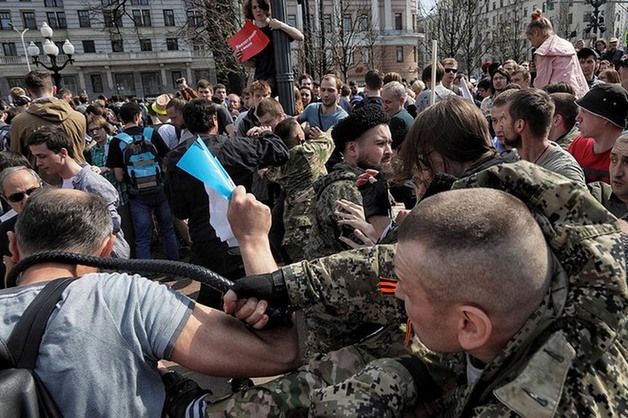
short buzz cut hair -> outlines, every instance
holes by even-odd
[[[532,89],[525,89],[516,92],[510,96],[508,111],[512,119],[516,120],[520,119],[525,120],[531,131],[534,135],[539,136],[545,135],[549,132],[551,125],[551,121],[555,110],[555,106],[548,93],[542,90]]]
[[[332,73],[328,73],[321,78],[321,83],[325,80],[332,82],[335,86],[338,92],[339,93],[340,93],[343,83],[341,79],[338,75]]]
[[[273,98],[266,98],[261,100],[257,107],[256,106],[255,115],[258,119],[267,115],[271,115],[273,117],[277,117],[284,114],[284,110],[282,106],[278,101]]]
[[[77,190],[50,188],[41,188],[33,193],[28,200],[18,218],[15,229],[17,243],[25,256],[48,251],[54,250],[85,254],[92,254],[99,249],[105,239],[113,233],[113,225],[110,214],[105,201],[97,195]]]
[[[458,303],[474,304],[480,308],[504,330],[518,330],[540,304],[549,282],[550,253],[542,231],[531,213],[523,202],[511,195],[499,190],[483,188],[471,188],[443,192],[422,200],[405,219],[399,230],[399,247],[409,242],[419,243],[426,251],[417,263],[422,272],[421,285],[432,302],[443,309]],[[512,292],[513,285],[520,291]]]
[[[32,70],[26,75],[25,80],[25,85],[33,94],[38,95],[42,94],[44,92],[52,90],[53,86],[52,79],[48,71],[40,70]]]
[[[379,70],[375,69],[370,69],[365,75],[365,83],[369,90],[378,90],[382,88],[383,84],[383,75]]]
[[[34,132],[31,136],[27,138],[26,143],[27,146],[45,144],[48,149],[55,153],[59,153],[62,149],[66,149],[67,153],[70,158],[75,158],[73,143],[69,136],[62,130],[58,127],[54,126],[45,126]]]
[[[550,97],[555,106],[555,110],[554,113],[561,116],[565,122],[565,126],[570,129],[575,125],[577,116],[579,111],[578,107],[576,103],[576,98],[573,94],[562,92],[558,92],[554,93],[550,93]]]

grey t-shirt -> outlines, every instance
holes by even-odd
[[[570,180],[585,184],[585,178],[583,170],[573,156],[556,143],[550,141],[550,142],[554,149],[547,153],[545,157],[536,164],[548,170],[562,175]]]
[[[58,405],[64,417],[161,417],[165,397],[165,391],[155,364],[160,359],[169,359],[174,345],[193,309],[194,302],[168,287],[137,276],[115,273],[95,273],[86,275],[69,285],[49,320],[41,345],[35,370]],[[6,340],[25,309],[46,283],[39,283],[0,291],[0,338]]]

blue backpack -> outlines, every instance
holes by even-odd
[[[147,126],[143,131],[143,136],[135,135],[132,137],[124,132],[114,136],[120,139],[120,145],[123,155],[124,166],[127,173],[129,184],[129,190],[131,194],[137,195],[153,193],[163,188],[163,177],[156,147],[151,141],[154,129]]]

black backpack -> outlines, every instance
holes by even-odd
[[[33,372],[42,338],[49,318],[60,298],[62,292],[76,278],[66,278],[49,282],[40,292],[26,309],[14,329],[7,342],[0,340],[0,417],[53,418],[62,417],[56,404],[36,374]]]
[[[157,150],[151,139],[154,129],[147,126],[143,131],[143,135],[136,135],[132,137],[124,132],[114,136],[120,140],[120,146],[123,153],[124,166],[127,173],[129,185],[129,192],[135,195],[150,194],[163,188],[163,177]]]

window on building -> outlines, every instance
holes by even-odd
[[[150,13],[150,10],[132,10],[132,14],[135,27],[152,27],[152,21]]]
[[[172,71],[171,74],[172,87],[175,88],[177,88],[176,84],[176,80],[182,77],[182,72],[180,71]],[[189,81],[188,82],[189,84]]]
[[[500,0],[500,8],[504,7],[503,6],[503,0]]]
[[[90,77],[91,81],[92,89],[94,93],[102,93],[104,92],[102,76],[101,74],[91,74]]]
[[[352,30],[352,19],[351,15],[344,15],[343,18],[343,31],[346,33],[350,33]]]
[[[2,44],[3,48],[4,56],[17,56],[17,51],[16,46],[14,42],[10,42],[8,43],[4,43]]]
[[[141,5],[145,6],[149,5],[149,0],[131,0],[131,4],[134,5]]]
[[[32,11],[28,11],[26,12],[22,12],[22,16],[23,24],[24,28],[33,29],[33,30],[37,30],[37,24],[35,16],[35,13]]]
[[[396,62],[404,62],[404,50],[403,46],[397,46],[396,49]]]
[[[65,12],[47,12],[47,19],[49,26],[53,29],[67,29],[67,23],[65,15]]]
[[[136,95],[135,82],[133,73],[123,73],[121,74],[114,74],[114,78],[116,85],[117,94],[127,97]]]
[[[134,25],[136,27],[142,27],[143,25],[142,19],[141,12],[140,10],[132,10],[132,13]]]
[[[90,15],[88,10],[78,10],[79,27],[83,28],[87,28],[91,27],[91,20]]]
[[[45,7],[63,7],[63,0],[46,0],[44,1]]]
[[[583,13],[583,22],[585,23],[589,23],[591,21],[592,13],[589,11]]]
[[[395,30],[403,30],[403,14],[401,13],[395,13],[395,27],[394,25]]]
[[[16,87],[22,87],[24,83],[24,77],[22,76],[20,77],[6,77],[7,83],[9,87],[9,88]]]
[[[369,19],[367,15],[360,15],[358,19],[358,30],[361,31],[367,31],[369,27]]]
[[[11,25],[10,27],[11,19],[10,12],[8,11],[3,11],[1,12],[0,13],[0,30],[11,30]]]
[[[331,14],[324,14],[323,19],[323,30],[325,34],[329,34],[332,33],[332,23]]]
[[[165,26],[170,27],[175,26],[174,10],[172,9],[164,9],[163,12],[164,18],[164,22]]]
[[[146,9],[144,10],[142,10],[142,14],[143,26],[146,27],[151,27],[152,25],[152,21],[151,14],[150,10]]]
[[[160,76],[158,72],[152,72],[148,73],[141,73],[141,78],[143,93],[144,96],[158,96],[162,92],[161,89]]]
[[[363,48],[361,52],[362,58],[362,62],[367,65],[369,65],[371,60],[371,56],[370,51],[368,48]]]
[[[492,25],[496,25],[496,15],[493,15],[492,18]]]
[[[416,14],[412,14],[412,31],[415,32],[416,32],[417,23],[417,19]]]
[[[287,23],[289,26],[296,27],[296,15],[292,14],[289,14],[287,18]]]
[[[94,40],[84,40],[83,42],[82,40],[83,52],[86,53],[94,53],[96,52]]]
[[[573,24],[573,13],[569,13],[568,16],[568,24]],[[619,18],[619,13],[618,16]]]
[[[140,39],[140,50],[143,51],[152,51],[152,44],[151,39]]]
[[[345,56],[346,58],[346,64],[349,65],[353,65],[354,63],[354,53],[353,49],[347,49],[346,52]]]
[[[545,13],[546,11],[546,4],[544,1],[542,4],[542,13]]]
[[[171,51],[175,51],[179,49],[178,44],[178,39],[176,38],[167,38],[166,40],[167,50]]]
[[[492,10],[495,10],[496,8],[496,2],[493,2],[492,5]]]
[[[188,10],[186,14],[188,26],[193,27],[198,27],[202,26],[202,13],[198,11],[194,10]]]
[[[124,52],[124,47],[123,40],[121,39],[115,39],[111,41],[112,48],[112,52]]]
[[[109,28],[114,27],[123,27],[122,18],[121,12],[115,12],[111,10],[103,10],[104,25]]]

